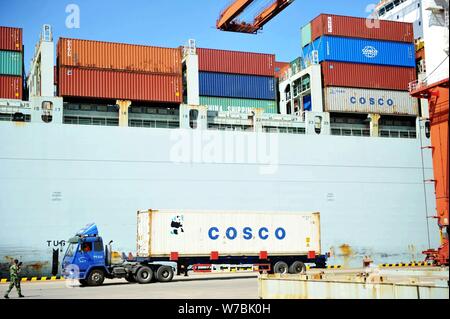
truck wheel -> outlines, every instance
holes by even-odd
[[[173,279],[174,273],[172,267],[168,266],[162,266],[158,268],[156,274],[156,279],[160,282],[169,282]]]
[[[86,280],[82,279],[80,279],[79,282],[82,287],[89,285],[88,284]]]
[[[278,261],[274,266],[273,270],[275,274],[284,274],[288,273],[288,266],[285,262],[281,261]]]
[[[135,275],[136,281],[140,284],[147,284],[151,282],[153,277],[153,270],[150,268],[146,266],[142,266],[144,267],[139,268]]]
[[[306,272],[306,267],[304,263],[299,261],[295,261],[289,268],[289,273],[292,274],[298,274]]]
[[[135,277],[131,274],[130,274],[125,277],[126,281],[132,283],[136,283],[136,281]]]
[[[87,281],[88,285],[91,286],[99,286],[103,284],[105,277],[104,272],[101,270],[93,270],[89,275]]]

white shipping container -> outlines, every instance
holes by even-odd
[[[267,251],[269,256],[307,255],[311,251],[321,254],[320,235],[320,213],[280,212],[210,211],[164,210],[150,210],[138,212],[137,223],[138,227],[137,246],[137,257],[167,257],[173,252],[177,252],[179,257],[210,256],[212,252],[217,251],[220,256],[258,256],[261,251]]]
[[[391,115],[418,115],[418,100],[410,96],[408,92],[402,91],[380,90],[363,89],[339,87],[328,87],[324,89],[324,96],[325,110],[328,112],[341,112],[364,113],[371,113]]]

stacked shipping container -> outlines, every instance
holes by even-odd
[[[302,36],[303,56],[308,63],[318,62],[322,65],[325,111],[413,115],[418,115],[417,100],[411,98],[406,94],[401,94],[408,90],[408,84],[416,79],[413,24],[388,21],[372,21],[362,18],[322,14],[301,29]],[[376,89],[370,91],[365,89]]]
[[[277,113],[276,102],[275,69],[275,56],[270,54],[265,54],[209,49],[198,49],[199,63],[200,96],[201,103],[215,109],[232,110],[255,108],[263,108],[265,112],[272,113]]]
[[[414,39],[413,24],[391,21],[383,20],[371,21],[370,19],[328,14],[322,14],[317,17],[309,24],[310,36],[309,42],[305,43],[304,46],[324,35],[344,37],[349,37],[365,39],[380,40],[398,42],[413,43]]]
[[[393,42],[374,40],[358,39],[329,36],[323,36],[304,48],[302,53],[306,57],[310,57],[313,51],[318,51],[318,62],[329,61],[382,65],[408,67],[415,67],[415,47],[413,43],[407,43]]]
[[[0,27],[0,98],[15,99],[23,99],[23,54],[22,33],[22,29],[6,27]]]
[[[58,95],[65,97],[77,97],[103,99],[140,101],[149,102],[182,103],[182,77],[181,50],[177,48],[164,48],[116,43],[61,38],[58,42],[57,52],[58,68]]]
[[[378,65],[370,65],[336,62],[322,62],[322,69],[323,80],[325,86],[346,87],[353,87],[375,89],[404,91],[408,86],[408,84],[416,79],[416,69],[408,67],[394,67]]]

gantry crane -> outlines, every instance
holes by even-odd
[[[221,14],[216,24],[217,28],[223,31],[246,33],[256,33],[263,28],[263,26],[271,20],[292,3],[295,1],[293,0],[275,0],[268,6],[261,11],[254,19],[253,23],[248,23],[243,21],[239,21],[238,18],[255,0],[236,0],[226,8]]]
[[[437,219],[441,234],[441,246],[437,249],[430,249],[423,252],[427,257],[427,260],[432,260],[438,265],[449,265],[449,162],[449,78],[430,85],[424,85],[420,86],[413,82],[410,86],[411,96],[418,98],[428,99],[429,103],[429,132],[431,139],[431,149],[433,157],[434,178],[436,198],[437,214],[435,217]]]

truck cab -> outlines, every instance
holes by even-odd
[[[80,284],[84,286],[97,286],[102,285],[105,279],[123,278],[130,282],[137,282],[143,284],[152,282],[155,279],[162,282],[166,282],[171,281],[174,275],[173,267],[167,265],[145,261],[132,261],[124,260],[114,263],[111,260],[111,241],[108,245],[104,245],[102,237],[99,236],[99,232],[96,224],[90,224],[77,232],[75,236],[69,239],[69,245],[64,256],[62,263],[62,273],[65,278],[79,280]]]
[[[73,237],[69,239],[69,244],[62,262],[62,272],[64,276],[73,279],[79,279],[82,284],[87,283],[88,277],[89,274],[96,270],[95,275],[91,280],[101,284],[108,272],[108,261],[107,263],[108,248],[103,246],[103,239],[99,236],[98,227],[94,224],[90,224],[83,228]]]

